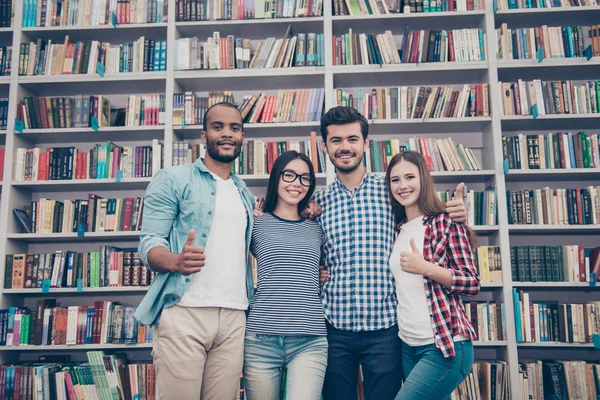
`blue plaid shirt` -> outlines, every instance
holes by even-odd
[[[389,265],[389,258],[393,248],[394,230],[394,219],[386,191],[384,177],[373,174],[366,174],[359,187],[352,191],[348,190],[338,179],[314,195],[314,200],[322,207],[322,215],[318,218],[325,236],[324,253],[325,265],[328,269],[330,277],[323,287],[322,300],[326,319],[337,329],[349,331],[370,331],[388,328],[397,323],[397,301],[395,293],[395,283]]]

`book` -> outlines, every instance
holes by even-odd
[[[591,343],[593,334],[600,334],[600,328],[596,322],[596,317],[600,301],[591,301],[581,304],[563,303],[556,301],[534,301],[528,292],[520,290],[515,306],[521,311],[515,315],[515,320],[518,331],[517,342],[553,342],[576,343]]]
[[[119,25],[153,23],[162,23],[167,21],[168,0],[127,0],[96,2],[92,0],[81,0],[75,5],[69,1],[65,4],[51,0],[32,0],[24,2],[22,27],[41,27],[60,26]]]
[[[369,147],[366,149],[363,161],[368,172],[385,173],[388,164],[393,156],[401,151],[412,150],[422,154],[427,164],[429,171],[470,171],[481,170],[481,166],[473,150],[460,144],[458,146],[451,137],[442,139],[418,137],[414,137],[404,141],[397,139],[383,140],[381,141],[373,139],[369,141]]]
[[[157,126],[165,124],[165,94],[146,94],[127,96],[125,109],[111,110],[111,101],[107,96],[101,95],[97,96],[81,95],[66,97],[25,97],[17,106],[17,119],[23,121],[25,129],[87,128],[99,129],[112,126]]]
[[[149,40],[142,36],[135,41],[116,44],[92,40],[80,41],[71,41],[67,34],[64,43],[60,43],[38,39],[36,42],[22,43],[20,48],[19,61],[19,75],[50,75],[73,74],[98,74],[98,65],[102,64],[103,70],[102,75],[119,73],[155,71],[165,71],[166,61],[161,59],[167,55],[162,53],[162,47],[166,47],[166,40]]]
[[[489,89],[488,84],[466,84],[461,87],[449,86],[430,87],[432,86],[410,87],[373,88],[336,89],[337,106],[349,106],[355,108],[369,120],[390,120],[394,119],[403,120],[423,120],[433,118],[449,118],[486,117],[490,116]]]
[[[24,232],[28,233],[32,233],[31,230],[31,221],[29,217],[25,211],[20,209],[13,209],[13,213],[19,222],[20,226],[22,227]]]
[[[556,0],[530,1],[498,0],[497,4],[498,6],[498,10],[519,9],[530,8],[538,9],[559,8],[575,8],[585,6],[594,6],[599,4],[597,0],[572,0],[566,1]]]
[[[5,285],[7,289],[39,289],[43,288],[44,281],[50,281],[46,284],[51,288],[75,288],[79,286],[83,288],[115,287],[128,286],[149,286],[156,275],[154,271],[149,271],[140,261],[139,254],[135,248],[119,248],[112,246],[101,246],[99,251],[93,252],[78,252],[58,250],[53,253],[31,254],[12,254],[6,256]]]
[[[483,192],[470,190],[466,191],[467,221],[468,226],[489,225],[493,226],[497,224],[497,208],[496,189],[494,185],[490,185]],[[453,193],[449,191],[436,191],[438,197],[445,203],[453,199]]]
[[[150,145],[134,146],[120,146],[113,142],[107,142],[106,145],[97,144],[88,151],[82,151],[72,146],[68,147],[32,148],[34,149],[19,148],[15,149],[14,158],[14,180],[20,181],[74,180],[97,179],[113,179],[150,177],[163,168],[164,161],[163,157],[164,145],[157,139],[153,139]]]
[[[543,81],[539,79],[528,81],[519,80],[515,82],[498,82],[499,89],[502,97],[502,112],[504,116],[521,115],[548,115],[571,114],[587,114],[600,113],[600,103],[597,99],[600,92],[600,81],[590,81],[578,83],[571,80],[561,81]]]
[[[600,280],[598,255],[600,251],[600,247],[593,248],[580,245],[530,245],[526,246],[511,246],[511,270],[513,282],[594,282]],[[594,278],[592,273],[597,273]]]
[[[510,29],[507,24],[503,23],[500,28],[496,30],[498,38],[499,47],[497,51],[497,57],[501,60],[509,60],[526,59],[537,60],[539,50],[544,58],[564,58],[585,57],[585,52],[591,50],[591,55],[600,53],[600,41],[593,40],[600,25],[588,26],[544,26],[532,28],[518,28]]]
[[[323,4],[322,0],[315,0],[298,3],[290,0],[286,0],[277,2],[271,1],[256,1],[244,0],[237,2],[229,3],[225,8],[216,0],[175,0],[175,21],[182,21],[234,20],[253,19],[262,19],[310,17],[317,17],[322,16]]]
[[[600,168],[600,135],[595,133],[581,132],[557,132],[559,133],[536,134],[528,135],[519,133],[513,136],[503,136],[503,158],[508,161],[508,169],[563,169],[586,168]]]
[[[220,32],[215,32],[203,42],[196,37],[177,39],[175,47],[176,58],[175,70],[210,70],[264,68],[284,68],[300,66],[324,66],[324,41],[323,34],[309,33],[299,33],[293,36],[287,35],[282,38],[271,37],[259,40],[253,48],[251,39],[229,35],[221,37]]]
[[[485,50],[486,36],[482,29],[428,30],[420,30],[414,31],[406,28],[402,36],[394,36],[391,30],[387,30],[383,34],[355,33],[350,29],[348,34],[334,37],[333,42],[333,65],[364,65],[439,62],[465,62],[485,60]],[[396,42],[401,42],[400,48],[397,48]]]
[[[198,96],[195,92],[175,93],[173,100],[173,127],[191,125],[198,125],[202,124],[205,111],[214,104],[224,101],[237,104],[245,124],[266,123],[315,122],[319,121],[323,112],[325,89],[298,89],[296,90],[279,90],[273,95],[267,93],[251,94],[244,95],[241,101],[237,102],[231,92],[209,92],[207,96]]]
[[[600,187],[589,186],[585,188],[559,189],[553,189],[546,187],[542,189],[524,190],[510,190],[506,191],[508,220],[509,224],[542,225],[585,225],[598,224],[600,220],[600,210],[597,205],[600,204]]]
[[[484,0],[440,0],[436,1],[420,0],[397,0],[375,1],[360,0],[352,1],[334,0],[333,5],[334,15],[350,15],[354,16],[367,15],[379,15],[395,13],[414,13],[455,12],[481,10],[486,8]]]
[[[504,361],[476,361],[473,365],[472,371],[450,396],[450,400],[467,400],[471,399],[492,400],[507,400],[510,398],[509,373],[509,365]]]

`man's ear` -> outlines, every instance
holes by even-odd
[[[367,151],[369,149],[370,141],[369,137],[368,136],[365,140],[364,145],[364,151]]]
[[[206,144],[207,142],[206,138],[207,134],[205,130],[201,131],[200,138],[203,144]]]
[[[325,141],[321,140],[321,145],[322,149],[325,154],[328,154],[326,143]]]

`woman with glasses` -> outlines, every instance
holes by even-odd
[[[251,244],[251,251],[258,262],[258,283],[255,299],[250,306],[247,319],[245,342],[244,373],[245,394],[248,400],[277,400],[284,391],[286,400],[320,400],[326,367],[328,347],[326,336],[326,329],[320,297],[319,269],[323,234],[318,223],[301,217],[300,212],[305,209],[315,189],[315,175],[311,160],[305,155],[291,150],[278,157],[274,163],[270,176],[262,215],[255,218]],[[281,387],[282,376],[285,370],[285,387]]]

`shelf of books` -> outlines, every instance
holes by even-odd
[[[301,2],[239,1],[224,6],[212,0],[132,0],[102,3],[31,0],[16,8],[11,0],[0,0],[0,220],[0,270],[5,278],[0,297],[0,372],[26,395],[29,380],[48,373],[61,382],[60,393],[94,390],[109,365],[118,375],[106,389],[123,398],[155,398],[155,378],[150,353],[153,331],[137,324],[132,315],[155,275],[140,263],[137,250],[144,206],[143,193],[158,169],[193,162],[206,151],[200,141],[204,111],[217,101],[234,101],[244,118],[245,143],[233,169],[257,196],[263,196],[274,158],[289,148],[307,153],[316,169],[318,188],[335,180],[335,171],[320,146],[319,121],[324,110],[336,105],[352,105],[370,121],[370,141],[364,160],[367,171],[383,174],[392,155],[406,148],[423,153],[442,199],[450,199],[458,182],[467,183],[468,224],[478,236],[476,259],[483,287],[479,295],[464,298],[466,311],[477,332],[474,370],[453,394],[453,399],[566,397],[577,390],[592,399],[600,391],[598,353],[593,341],[600,332],[598,321],[600,199],[600,6],[597,0],[453,0],[423,1],[309,0]]]

